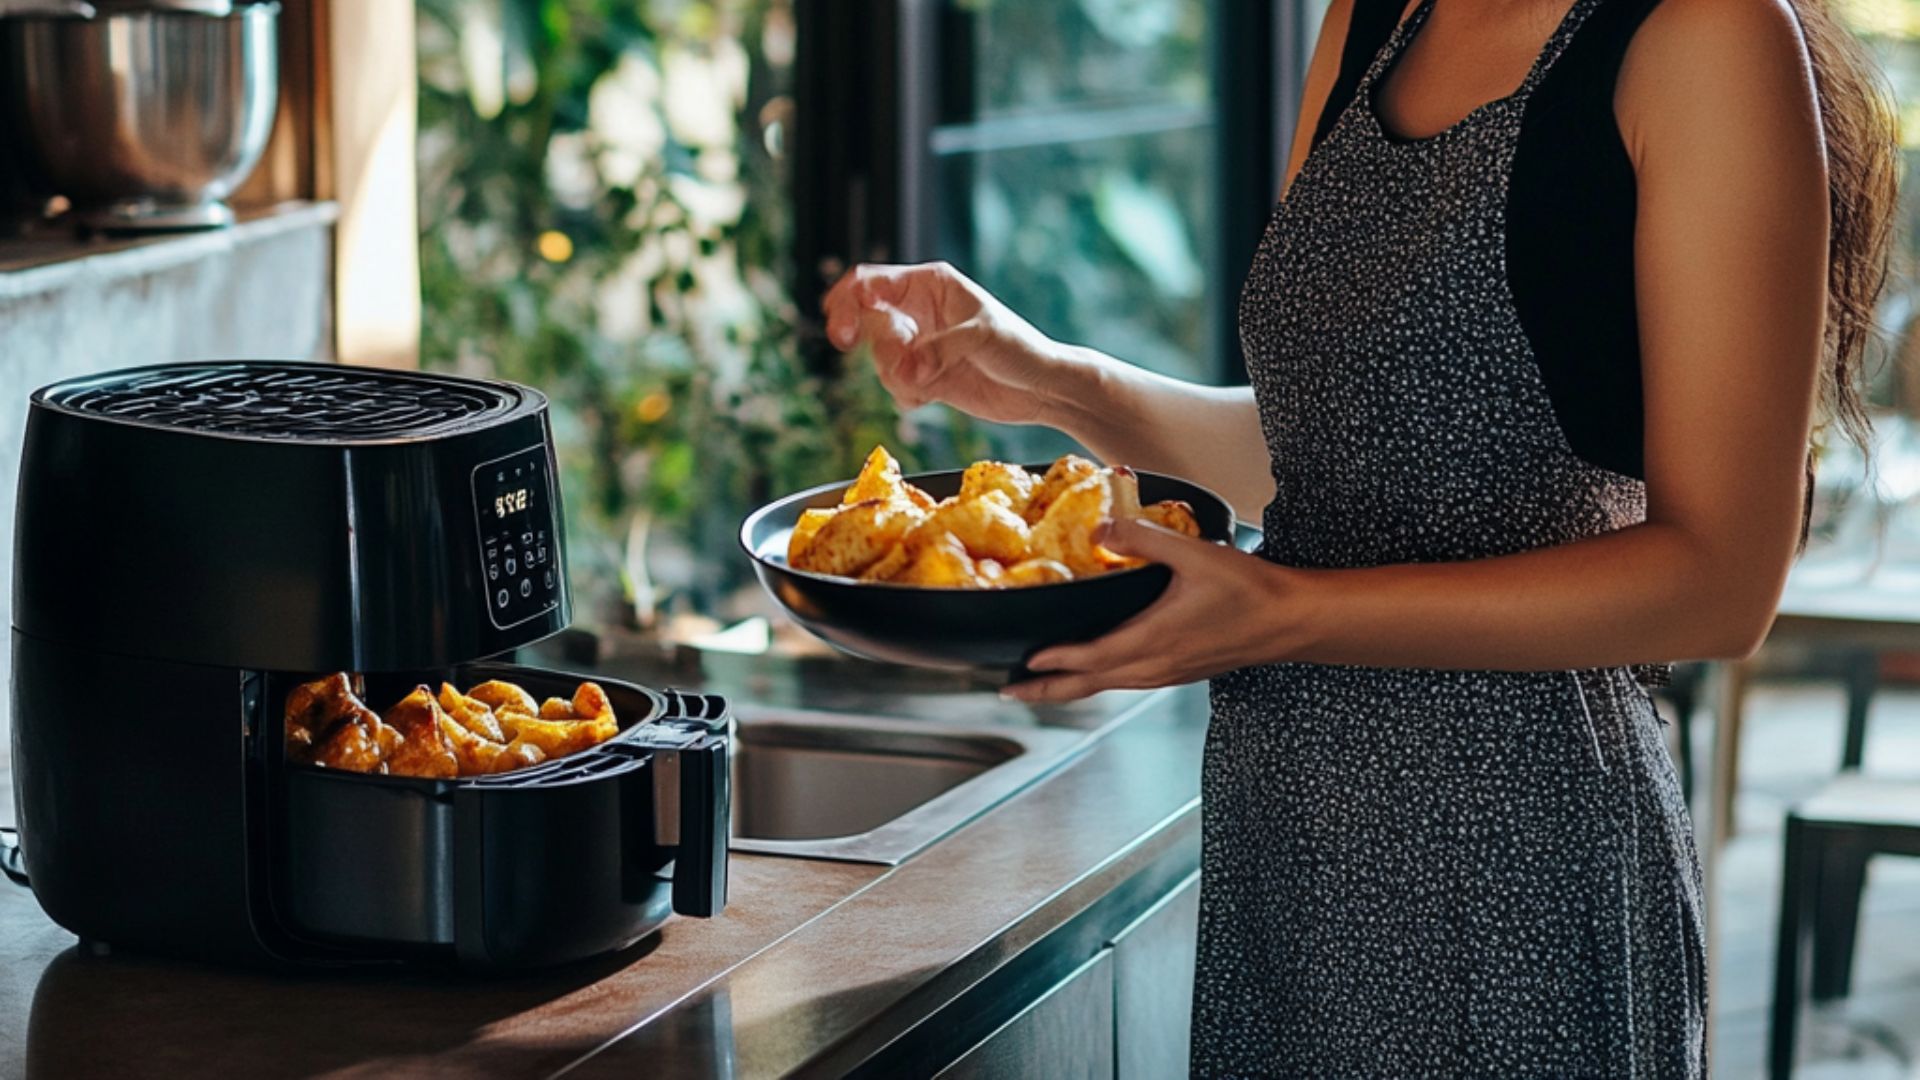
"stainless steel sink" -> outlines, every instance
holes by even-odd
[[[960,728],[909,721],[780,710],[745,711],[738,717],[733,759],[733,850],[895,865],[1054,769],[1089,741],[1089,732],[1041,728]]]

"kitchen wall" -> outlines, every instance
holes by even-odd
[[[64,235],[0,240],[0,491],[0,537],[10,551],[21,446],[31,390],[59,379],[126,366],[208,358],[331,359],[332,263],[334,209],[331,204],[302,203],[248,214],[232,229],[143,240],[81,244]],[[0,696],[0,766],[8,760],[10,743],[5,698]],[[0,590],[0,613],[11,627],[11,584]],[[0,650],[0,684],[8,683],[8,654]],[[0,823],[11,821],[11,807],[0,807]]]

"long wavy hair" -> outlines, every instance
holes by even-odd
[[[1867,454],[1871,447],[1871,425],[1863,390],[1868,347],[1875,339],[1874,307],[1887,277],[1897,198],[1898,124],[1892,94],[1879,67],[1853,33],[1834,14],[1830,0],[1790,0],[1802,29],[1814,76],[1826,152],[1831,216],[1824,350],[1815,438],[1835,427]],[[1809,453],[1807,495],[1811,512],[1813,456]]]

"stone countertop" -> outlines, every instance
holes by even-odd
[[[540,974],[483,978],[438,971],[283,974],[209,968],[129,955],[89,956],[45,917],[27,891],[0,880],[0,1076],[61,1077],[394,1075],[756,1077],[800,1071],[833,1076],[1158,859],[1197,863],[1199,762],[1205,723],[1203,691],[1188,687],[1147,698],[1066,765],[897,867],[735,854],[727,910],[715,920],[676,919],[625,952]],[[0,773],[0,807],[12,806],[5,775]],[[981,710],[1005,708],[982,694]]]

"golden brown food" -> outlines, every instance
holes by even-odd
[[[895,583],[936,588],[982,588],[986,586],[964,544],[951,533],[944,533],[940,537],[921,546],[915,553],[906,567],[891,579]]]
[[[983,460],[975,462],[964,471],[958,498],[964,501],[997,492],[1006,496],[1009,508],[1015,513],[1024,516],[1037,484],[1037,478],[1022,466],[1001,462]]]
[[[1139,516],[1145,520],[1193,538],[1201,538],[1202,530],[1191,505],[1182,500],[1165,500],[1142,508]]]
[[[550,758],[563,756],[596,745],[618,732],[611,719],[581,721],[558,719],[544,719],[512,713],[501,718],[504,726],[516,742],[525,742],[539,747]]]
[[[1143,518],[1195,538],[1203,535],[1192,507],[1175,499],[1143,507],[1136,473],[1125,466],[1105,467],[1071,454],[1057,459],[1040,478],[1021,466],[995,461],[977,461],[963,471],[958,494],[935,503],[901,474],[897,460],[877,446],[838,507],[804,510],[787,543],[788,563],[793,568],[872,582],[940,588],[995,589],[1050,584],[1142,565],[1145,560],[1122,556],[1092,541],[1096,531],[1116,519]]]
[[[883,447],[877,445],[868,457],[855,481],[843,495],[842,505],[850,505],[871,500],[879,500],[885,502],[900,501],[918,504],[918,500],[913,499],[903,478],[898,461]]]
[[[294,687],[289,693],[284,711],[286,757],[291,762],[316,764],[359,772],[385,772],[385,759],[398,747],[401,737],[358,698],[353,681],[343,672]]]
[[[545,760],[547,755],[539,746],[515,740],[512,744],[481,737],[455,721],[443,712],[441,723],[443,731],[458,761],[458,775],[467,776],[509,771]]]
[[[1007,496],[997,491],[978,497],[964,500],[958,497],[941,502],[906,538],[906,545],[914,550],[947,534],[956,537],[973,557],[1016,562],[1026,556],[1029,545],[1029,528],[1024,520],[1012,510]]]
[[[912,559],[912,551],[904,541],[895,545],[877,562],[861,573],[859,580],[884,582],[890,581],[904,569]]]
[[[804,550],[823,525],[835,515],[836,509],[809,509],[802,512],[789,538],[787,557],[790,564],[797,565],[801,562]]]
[[[419,686],[393,707],[387,710],[386,720],[403,738],[402,744],[386,759],[389,774],[429,778],[452,778],[460,775],[459,760],[442,725],[443,720],[452,723],[426,686]]]
[[[594,682],[585,681],[577,688],[571,702],[575,716],[585,720],[613,719],[614,710],[610,699],[603,688]]]
[[[533,696],[517,685],[498,680],[489,680],[475,686],[468,691],[468,695],[489,707],[498,716],[511,712],[516,712],[536,716],[540,708]]]
[[[598,744],[619,734],[614,707],[604,688],[591,681],[580,683],[571,699],[551,698],[544,707],[550,719],[537,716],[544,709],[521,687],[498,680],[481,683],[464,694],[444,682],[437,697],[425,686],[418,686],[382,717],[360,702],[344,672],[296,687],[287,696],[285,711],[287,760],[360,772],[432,778],[449,778],[509,771]]]
[[[460,694],[451,684],[443,682],[438,699],[443,710],[465,729],[482,738],[501,743],[505,742],[506,738],[491,708],[479,699]]]
[[[878,499],[870,499],[845,506],[823,525],[803,551],[797,569],[855,578],[882,558],[923,518],[923,513],[910,505]]]
[[[1035,487],[1022,515],[1031,524],[1038,524],[1055,501],[1073,486],[1098,474],[1100,470],[1094,463],[1076,455],[1069,454],[1057,459]]]
[[[1062,563],[1048,558],[1032,558],[1006,567],[1004,585],[1012,588],[1055,583],[1072,580],[1074,576],[1072,571]]]
[[[387,725],[376,715],[369,713],[367,719],[356,719],[341,724],[318,746],[310,759],[310,764],[362,773],[384,773],[389,771],[388,759],[402,746],[402,736],[397,730]]]
[[[1052,501],[1045,515],[1032,531],[1032,555],[1065,565],[1075,576],[1098,575],[1114,567],[1117,557],[1092,541],[1094,530],[1112,519],[1113,491],[1106,478],[1096,473],[1081,480]]]

